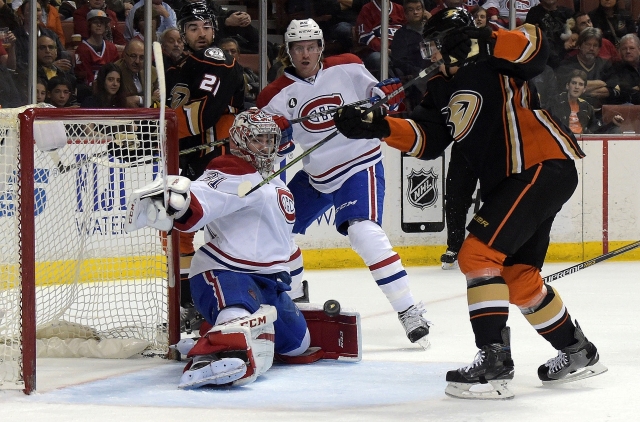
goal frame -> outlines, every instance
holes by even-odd
[[[35,216],[33,211],[35,206],[34,178],[19,177],[21,202],[18,211],[20,221],[19,242],[21,253],[20,277],[22,281],[21,337],[22,341],[22,368],[25,394],[30,394],[36,390],[36,277],[35,262],[36,258],[35,231]],[[160,109],[78,109],[30,108],[18,115],[20,130],[20,157],[19,170],[21,174],[33,175],[35,170],[34,161],[34,122],[39,119],[48,120],[63,120],[72,116],[79,119],[89,119],[98,115],[103,119],[160,119]],[[168,310],[167,332],[170,344],[178,343],[180,336],[179,236],[169,234],[167,242],[168,248],[167,252],[169,273],[166,278],[169,280],[167,312]],[[167,164],[167,174],[174,175],[179,173],[178,159],[179,155],[177,118],[173,110],[167,109],[165,113]],[[176,352],[169,349],[165,358],[172,359],[180,359]]]

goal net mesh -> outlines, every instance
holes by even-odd
[[[90,116],[71,111],[62,118],[36,118],[32,120],[33,139],[26,140],[18,116],[25,108],[0,110],[0,230],[3,235],[0,246],[0,388],[22,388],[25,376],[22,366],[24,358],[23,341],[34,333],[24,331],[23,323],[29,318],[35,318],[38,357],[54,356],[125,357],[144,351],[162,353],[168,349],[168,283],[169,265],[166,240],[156,229],[148,228],[126,233],[123,228],[127,197],[132,191],[149,183],[166,168],[159,143],[159,119],[140,118],[132,111],[127,114],[101,116],[98,110]],[[25,277],[23,271],[29,259],[26,249],[35,241],[35,277]],[[35,284],[35,306],[23,306],[23,293],[27,282]],[[26,206],[21,195],[23,184],[33,184],[33,207]],[[26,154],[33,154],[33,172],[21,170]]]

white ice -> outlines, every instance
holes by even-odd
[[[408,342],[396,315],[365,269],[308,271],[311,301],[321,303],[330,298],[339,300],[343,307],[355,308],[361,313],[363,333],[363,360],[358,363],[323,361],[309,365],[293,366],[277,365],[251,385],[235,389],[178,390],[177,385],[184,363],[146,358],[112,361],[88,359],[38,359],[37,393],[27,397],[19,391],[0,390],[0,417],[2,421],[131,421],[305,421],[310,420],[335,421],[512,421],[636,421],[640,412],[636,383],[640,369],[640,328],[638,316],[640,262],[604,262],[553,282],[573,317],[579,321],[587,337],[596,344],[608,372],[596,377],[555,387],[543,387],[535,374],[538,366],[557,353],[531,328],[516,308],[511,308],[512,351],[517,373],[510,387],[516,398],[505,401],[483,401],[454,399],[444,395],[446,371],[470,364],[476,352],[467,312],[464,277],[457,271],[444,271],[437,267],[411,267],[407,269],[415,299],[425,301],[428,310],[427,317],[434,323],[430,336],[432,345],[428,352]],[[550,274],[573,264],[547,264],[543,273]]]

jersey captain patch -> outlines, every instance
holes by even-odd
[[[205,56],[215,60],[220,60],[225,61],[226,59],[223,51],[219,48],[215,47],[212,47],[205,50],[204,54]]]
[[[295,224],[295,209],[293,195],[289,190],[277,187],[276,190],[277,195],[278,205],[285,218],[286,222],[290,224]]]
[[[479,114],[482,104],[482,97],[479,93],[472,91],[457,91],[452,95],[447,108],[443,112],[450,128],[451,134],[455,141],[460,141],[470,132]]]
[[[300,116],[307,116],[316,113],[321,113],[340,106],[344,103],[342,96],[338,93],[335,93],[313,98],[303,105],[300,109]],[[315,133],[320,132],[324,132],[334,127],[333,117],[332,114],[320,114],[300,123],[309,132]]]

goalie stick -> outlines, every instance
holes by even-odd
[[[589,260],[580,263],[555,273],[554,273],[542,278],[544,283],[548,283],[586,268],[634,249],[640,247],[640,241],[638,241],[627,245]]]
[[[256,186],[252,186],[250,181],[245,181],[240,184],[238,188],[238,196],[243,198],[266,184],[320,147],[339,134],[339,131],[336,129],[316,144],[292,160],[286,165],[266,178]],[[413,85],[444,63],[441,59],[423,70],[413,79],[392,92],[388,95],[375,101],[369,109],[373,109],[381,107],[389,101],[389,99],[394,97]],[[335,112],[348,106],[355,106],[358,104],[363,104],[370,101],[370,99],[366,99],[330,110],[330,112]],[[304,118],[309,118],[319,113],[314,113]]]

